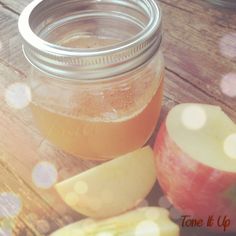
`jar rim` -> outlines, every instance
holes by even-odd
[[[133,37],[120,43],[110,46],[99,48],[86,49],[66,47],[46,41],[36,34],[31,27],[31,20],[36,18],[37,11],[41,4],[45,4],[46,0],[34,0],[24,9],[19,18],[18,25],[19,31],[23,40],[23,49],[25,56],[32,65],[40,70],[50,74],[56,77],[60,77],[70,79],[74,79],[78,77],[78,67],[83,78],[88,79],[94,79],[102,76],[103,78],[119,74],[136,67],[150,58],[159,48],[161,41],[161,13],[160,8],[156,0],[131,0],[136,3],[143,4],[148,8],[150,18],[148,24],[137,34]],[[112,0],[90,0],[97,2],[112,2]],[[61,4],[56,0],[50,0],[50,4]],[[120,61],[114,61],[113,59],[119,57]],[[98,70],[93,70],[95,65]],[[74,0],[69,0],[68,4]],[[95,73],[90,73],[92,69]],[[113,73],[111,68],[113,65]]]

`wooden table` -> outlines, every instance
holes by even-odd
[[[13,235],[47,235],[56,229],[82,218],[78,214],[69,209],[59,198],[53,189],[47,190],[41,190],[34,185],[32,179],[32,171],[35,165],[41,161],[51,162],[57,168],[59,181],[74,175],[91,167],[96,163],[82,161],[66,154],[57,149],[41,136],[33,122],[29,108],[21,110],[15,110],[8,106],[4,99],[5,90],[13,83],[26,81],[29,67],[21,52],[21,44],[17,26],[17,21],[20,13],[31,0],[0,0],[0,122],[0,193],[9,192],[16,193],[22,201],[22,208],[17,218],[9,220],[0,219],[1,223],[7,227],[13,227]],[[161,115],[161,121],[165,117],[169,109],[178,103],[193,102],[216,104],[222,107],[227,114],[236,122],[236,99],[235,95],[236,87],[236,11],[215,7],[203,0],[161,0],[164,18],[164,38],[163,49],[166,61],[166,73],[164,102]],[[216,234],[201,230],[183,229],[181,236],[208,236]],[[144,204],[157,205],[159,197],[162,195],[158,186],[156,186]],[[152,145],[154,137],[149,141]]]

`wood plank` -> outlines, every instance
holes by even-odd
[[[26,73],[29,69],[30,67],[27,62],[22,52],[21,41],[20,36],[18,32],[18,28],[17,24],[18,16],[12,12],[4,8],[0,5],[0,58],[0,62],[2,61],[4,62],[16,70],[22,73]]]
[[[223,37],[236,32],[229,27],[223,27],[216,23],[218,22],[219,15],[226,15],[226,21],[229,17],[232,20],[228,24],[233,26],[236,21],[236,14],[230,12],[220,11],[216,9],[212,9],[210,14],[206,14],[206,10],[203,6],[199,7],[199,4],[190,4],[185,1],[168,1],[162,1],[162,6],[164,18],[164,30],[165,34],[163,47],[166,60],[166,65],[168,70],[178,75],[178,76],[199,89],[212,98],[212,102],[217,101],[221,101],[223,107],[226,106],[233,109],[236,105],[236,100],[223,94],[220,88],[220,83],[225,75],[236,71],[236,67],[235,58],[228,58],[223,56],[220,50],[220,43]],[[236,49],[236,44],[232,42],[229,46],[234,53]],[[184,10],[180,9],[185,6]]]
[[[236,29],[236,27],[233,23],[235,18],[234,12],[235,14],[235,9],[230,9],[216,6],[216,5],[209,3],[209,1],[201,0],[191,0],[191,2],[190,2],[186,0],[157,0],[162,3],[170,6],[173,10],[178,9],[196,15],[201,14],[199,15],[203,15],[203,12],[206,17],[212,17],[216,19],[216,24],[223,27],[224,28],[229,28]]]
[[[31,1],[32,0],[16,0],[18,1],[12,0],[1,0],[0,3],[1,5],[7,9],[11,9],[10,10],[15,12],[19,14]]]

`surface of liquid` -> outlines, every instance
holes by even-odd
[[[163,89],[163,78],[151,78],[151,73],[149,76],[149,71],[144,71],[144,73],[136,76],[144,76],[148,77],[136,79],[137,81],[132,83],[128,88],[118,89],[111,87],[107,91],[103,92],[102,101],[88,93],[74,98],[74,102],[80,105],[67,108],[63,112],[63,107],[57,110],[57,104],[48,106],[35,102],[31,104],[32,111],[38,126],[46,138],[63,150],[71,154],[82,158],[102,160],[110,159],[115,157],[132,151],[144,145],[151,135],[156,125],[160,113]],[[110,40],[107,43],[100,39],[96,41],[93,37],[89,39],[78,41],[78,39],[71,41],[64,42],[63,45],[74,47],[76,45],[82,48],[95,47],[102,47],[113,44]],[[157,76],[163,77],[163,72]],[[138,89],[140,82],[142,87]],[[112,42],[117,44],[117,41]]]

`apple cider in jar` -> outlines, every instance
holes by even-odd
[[[159,8],[155,0],[145,0],[141,1],[127,0],[119,1],[105,0],[95,1],[91,0],[83,1],[50,1],[42,0],[33,2],[25,8],[19,19],[19,29],[23,39],[23,48],[25,56],[32,65],[30,80],[32,95],[31,109],[36,123],[43,135],[59,148],[71,154],[81,158],[99,160],[107,160],[132,151],[143,146],[150,137],[158,121],[162,101],[164,66],[162,54],[159,49],[161,40],[161,17]]]

